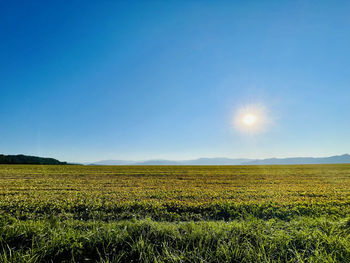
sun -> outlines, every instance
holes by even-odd
[[[242,120],[245,125],[250,126],[254,126],[252,125],[256,124],[257,118],[254,114],[248,114],[244,115]]]
[[[260,104],[253,104],[242,106],[236,110],[235,115],[233,120],[234,128],[242,134],[251,135],[255,135],[263,132],[267,129],[271,122],[270,119],[270,115],[267,109],[264,105]]]

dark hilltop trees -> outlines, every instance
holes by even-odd
[[[4,155],[0,154],[0,164],[30,164],[49,165],[61,165],[68,164],[65,162],[61,162],[53,158],[46,158],[33,156],[19,155]]]

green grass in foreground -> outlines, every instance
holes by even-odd
[[[102,262],[350,262],[350,219],[334,221],[324,218],[317,218],[301,217],[288,222],[280,220],[264,220],[253,218],[242,221],[223,222],[183,222],[179,223],[159,222],[148,220],[135,220],[115,222],[89,222],[69,220],[63,222],[55,219],[34,221],[19,221],[15,219],[1,220],[0,225],[2,254],[0,260],[4,262],[87,262],[95,261]]]
[[[146,166],[125,166],[121,167],[105,166],[64,166],[0,165],[0,262],[286,262],[350,262],[350,165],[261,166]]]

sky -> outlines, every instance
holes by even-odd
[[[131,160],[170,159],[178,160],[205,157],[258,158],[304,156],[328,156],[350,152],[350,73],[350,1],[263,1],[74,1],[2,1],[0,9],[0,154],[26,154],[52,157],[71,162],[86,162],[113,159]],[[254,132],[239,128],[235,120],[243,109],[252,110],[256,117],[264,120],[264,125]]]

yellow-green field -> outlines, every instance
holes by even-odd
[[[123,262],[221,262],[346,262],[350,257],[350,164],[338,165],[266,166],[84,166],[72,165],[60,166],[0,165],[0,197],[2,262],[90,261]],[[65,242],[55,240],[66,236]],[[54,246],[45,249],[45,244]],[[212,240],[207,235],[214,235]]]
[[[77,217],[81,216],[91,218],[98,216],[108,216],[104,219],[116,219],[133,216],[141,217],[148,216],[154,219],[179,219],[183,220],[200,218],[209,219],[228,219],[239,216],[244,212],[259,213],[263,216],[272,217],[279,212],[281,217],[309,213],[344,215],[349,214],[350,202],[350,165],[312,165],[308,166],[154,166],[0,166],[0,210],[10,214],[39,216],[43,214],[56,214]]]

